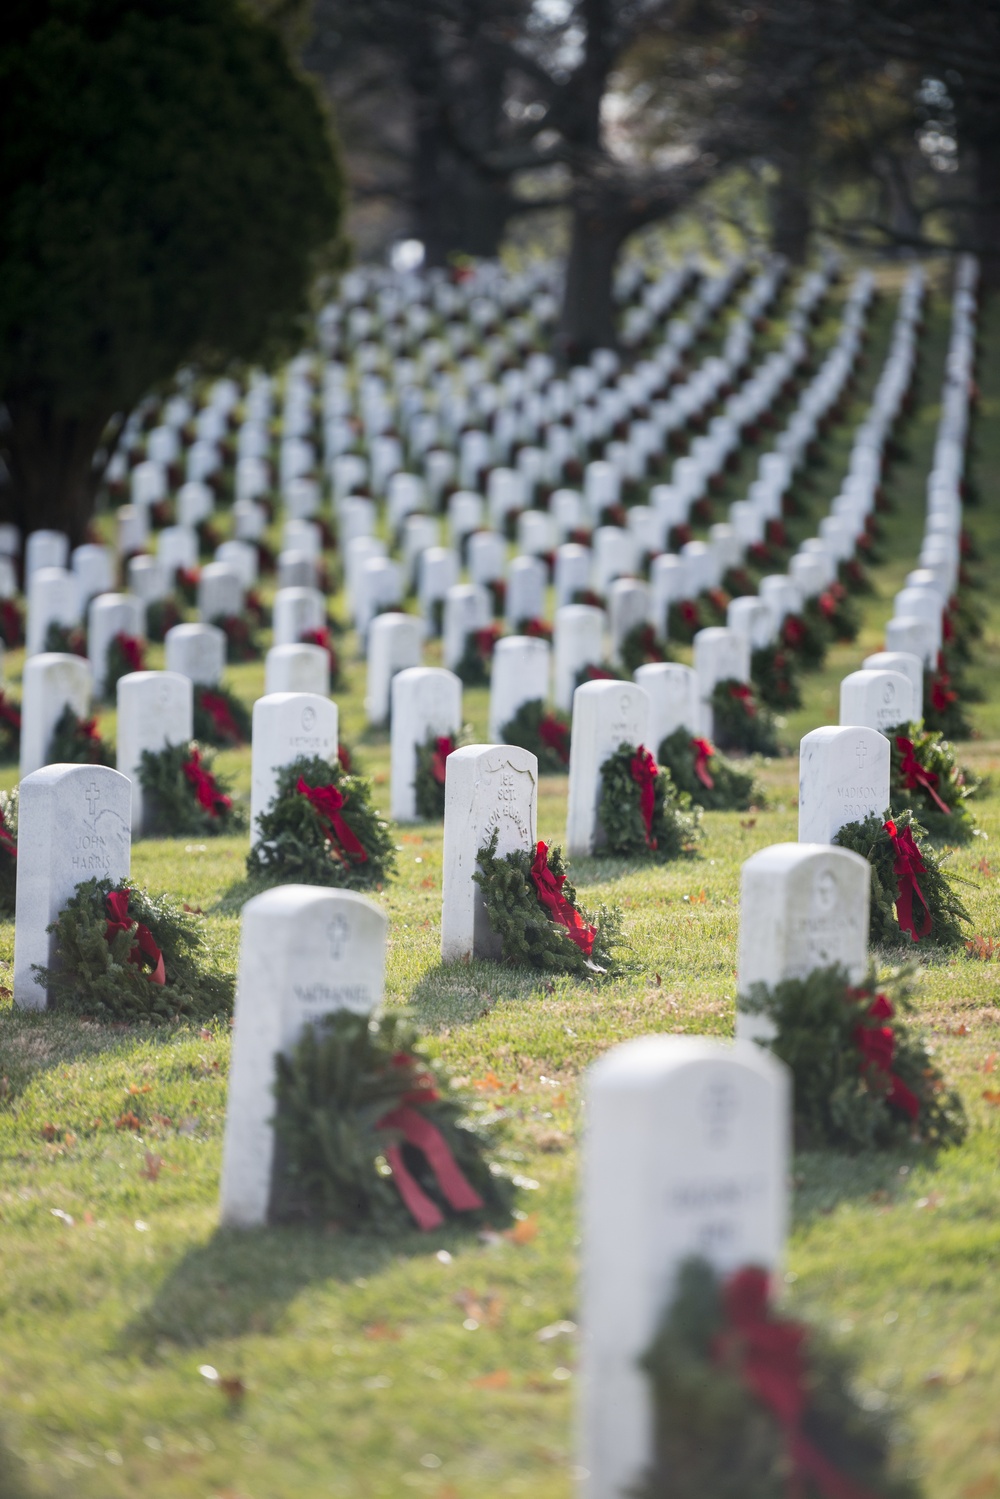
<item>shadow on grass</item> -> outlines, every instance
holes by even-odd
[[[197,1346],[250,1334],[270,1334],[278,1327],[288,1305],[307,1287],[327,1280],[346,1284],[378,1273],[397,1259],[433,1253],[444,1247],[454,1251],[468,1239],[468,1230],[447,1227],[436,1233],[407,1232],[393,1235],[347,1234],[316,1227],[285,1225],[251,1230],[218,1229],[207,1242],[188,1251],[160,1283],[152,1300],[121,1333],[122,1348],[150,1362],[169,1346]]]
[[[910,1173],[919,1167],[934,1168],[936,1153],[917,1148],[890,1151],[868,1151],[855,1154],[830,1150],[796,1152],[794,1163],[793,1219],[797,1226],[805,1226],[820,1217],[828,1216],[845,1203],[891,1206],[907,1195]]]
[[[191,1033],[191,1024],[152,1026],[104,1023],[57,1011],[24,1011],[8,1008],[0,1011],[0,1072],[4,1085],[4,1102],[11,1102],[28,1087],[35,1077],[53,1068],[66,1066],[83,1058],[118,1052],[123,1054],[154,1039],[168,1044],[174,1038],[187,1039]]]
[[[579,981],[495,962],[477,961],[469,963],[438,964],[426,971],[412,991],[408,1006],[424,1027],[432,1031],[447,1026],[471,1025],[487,1016],[497,999],[523,1001],[544,998],[555,986]]]

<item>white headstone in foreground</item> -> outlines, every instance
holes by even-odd
[[[783,1065],[753,1045],[683,1037],[647,1036],[614,1048],[590,1069],[587,1081],[587,1129],[582,1172],[582,1368],[580,1421],[586,1499],[621,1499],[639,1481],[654,1452],[650,1382],[637,1363],[650,1344],[675,1289],[678,1267],[690,1256],[704,1257],[722,1275],[751,1264],[775,1271],[781,1265],[788,1219],[787,1180],[790,1157],[790,1079]]]
[[[648,695],[650,704],[649,749],[657,757],[662,741],[681,727],[693,736],[698,733],[699,711],[696,674],[692,668],[678,663],[647,663],[637,668],[633,679]]]
[[[417,820],[415,781],[417,765],[417,747],[424,744],[431,735],[458,738],[462,720],[462,683],[456,675],[442,668],[415,667],[402,670],[393,677],[391,685],[391,817],[398,822],[412,822]]]
[[[302,757],[318,757],[334,763],[338,752],[338,707],[328,697],[307,692],[278,692],[263,696],[254,703],[252,716],[251,805],[251,844],[259,840],[258,819],[269,807],[276,793],[278,774],[283,767]]]
[[[389,717],[391,680],[397,672],[420,665],[424,630],[423,622],[415,616],[406,613],[389,611],[376,616],[369,627],[367,648],[367,683],[365,707],[369,723],[375,726],[385,725]]]
[[[224,632],[216,626],[197,623],[182,623],[169,629],[164,637],[166,669],[190,678],[197,686],[216,687],[220,682],[226,662],[226,637]]]
[[[509,636],[498,641],[494,650],[491,674],[488,737],[492,742],[502,742],[504,728],[525,703],[540,700],[544,702],[548,695],[550,668],[550,646],[541,638],[525,636]]]
[[[92,677],[88,661],[82,657],[65,653],[41,653],[26,660],[23,671],[21,715],[20,774],[22,779],[51,762],[50,747],[55,727],[66,708],[70,707],[79,719],[88,715],[92,686]]]
[[[815,969],[841,963],[854,983],[863,979],[867,965],[871,870],[867,860],[852,851],[828,845],[788,843],[769,846],[749,858],[742,866],[737,993],[747,995],[756,982],[772,987],[788,978],[804,979]],[[737,1009],[737,1037],[768,1039],[772,1031],[767,1017],[744,1014]]]
[[[750,646],[746,638],[725,627],[710,627],[696,632],[693,642],[694,669],[697,675],[701,715],[701,733],[710,738],[715,734],[711,699],[716,686],[721,682],[729,680],[748,683],[750,675]]]
[[[274,1146],[273,1117],[276,1056],[294,1048],[306,1026],[342,1008],[371,1015],[382,1002],[388,917],[377,905],[358,893],[287,884],[250,899],[243,911],[221,1185],[221,1215],[224,1225],[253,1228],[266,1222],[271,1198]]]
[[[174,672],[143,671],[127,674],[119,679],[117,685],[117,769],[131,781],[131,825],[138,837],[145,829],[144,794],[139,775],[142,754],[147,750],[157,752],[167,747],[189,743],[193,732],[193,687],[190,679]]]
[[[328,651],[322,646],[308,643],[276,646],[268,650],[265,659],[265,694],[282,692],[308,692],[327,697],[330,690],[330,659]]]
[[[636,747],[648,744],[650,708],[648,695],[636,684],[620,681],[596,681],[583,684],[576,689],[573,700],[566,834],[567,853],[570,857],[593,854],[604,841],[604,831],[599,822],[600,772],[602,765],[624,742]]]
[[[840,687],[840,724],[845,725],[865,725],[882,733],[898,725],[911,722],[914,717],[913,694],[909,678],[896,670],[863,669],[852,673],[842,679]]]
[[[827,726],[809,732],[800,742],[799,805],[798,838],[801,843],[830,843],[839,829],[847,823],[861,821],[874,813],[883,814],[889,805],[890,763],[890,742],[874,729],[864,726]]]
[[[441,952],[443,962],[467,961],[476,958],[501,958],[502,943],[489,925],[482,892],[473,880],[478,852],[498,828],[497,852],[500,856],[518,849],[534,851],[536,839],[537,797],[537,760],[533,754],[519,747],[474,745],[455,750],[446,760]]]
[[[862,661],[862,668],[866,670],[881,670],[899,672],[906,676],[910,683],[913,696],[913,720],[918,721],[923,719],[923,664],[920,657],[910,652],[900,651],[877,652]]]
[[[130,794],[128,778],[109,768],[79,765],[47,765],[20,782],[14,970],[14,1003],[22,1009],[46,1008],[48,994],[32,973],[32,964],[48,966],[51,961],[51,941],[46,928],[55,921],[80,882],[93,878],[117,881],[128,876],[130,868]]]

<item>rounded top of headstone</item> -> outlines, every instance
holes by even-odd
[[[371,899],[356,892],[342,889],[332,889],[301,884],[289,884],[275,887],[251,898],[243,907],[242,918],[244,922],[255,917],[274,916],[281,918],[293,918],[300,913],[312,911],[328,906],[332,909],[346,905],[366,914],[374,923],[388,929],[388,914]],[[308,694],[287,694],[278,696],[300,697]]]
[[[630,707],[648,697],[645,690],[637,683],[614,679],[615,680],[598,680],[581,683],[575,690],[574,700],[582,695],[582,700],[605,698],[609,699],[617,693],[624,696]]]
[[[888,747],[888,740],[875,729],[864,725],[824,725],[803,735],[800,741],[800,755],[805,744],[831,744],[841,737],[852,736],[870,736],[870,740],[874,742],[880,741]]]
[[[786,1087],[787,1069],[773,1055],[751,1042],[724,1043],[706,1037],[651,1035],[632,1039],[612,1048],[596,1061],[589,1070],[589,1079],[603,1089],[619,1087],[626,1091],[645,1086],[659,1086],[666,1077],[676,1074],[679,1070],[706,1066],[734,1068],[751,1073]]]
[[[225,632],[218,627],[207,623],[195,622],[182,622],[170,628],[165,634],[165,642],[172,640],[186,640],[205,639],[218,640],[225,644]]]
[[[832,844],[795,842],[774,844],[758,851],[745,860],[742,866],[742,871],[779,877],[800,869],[816,859],[834,860],[846,869],[852,865],[865,869],[869,868],[868,861],[859,854]]]

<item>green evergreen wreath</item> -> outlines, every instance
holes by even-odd
[[[631,1499],[788,1499],[790,1466],[795,1461],[789,1433],[762,1392],[775,1389],[773,1380],[755,1388],[752,1378],[755,1351],[764,1347],[772,1376],[785,1365],[805,1395],[796,1432],[861,1492],[875,1499],[918,1499],[919,1490],[908,1478],[890,1476],[897,1464],[889,1413],[861,1408],[852,1390],[858,1378],[851,1359],[814,1328],[777,1317],[767,1305],[765,1274],[746,1268],[723,1281],[703,1259],[691,1258],[680,1266],[675,1294],[640,1364],[650,1379],[653,1413],[653,1459]],[[813,1499],[830,1492],[806,1480],[796,1492]]]
[[[463,653],[455,668],[455,673],[466,686],[484,686],[490,683],[493,651],[498,640],[503,633],[500,625],[494,623],[483,628],[471,631],[466,636]]]
[[[210,686],[195,683],[193,694],[193,726],[195,740],[217,747],[232,747],[248,743],[251,737],[251,714],[241,699],[230,689],[220,684]]]
[[[153,601],[147,605],[146,620],[146,632],[149,640],[162,643],[168,630],[182,622],[183,614],[179,601],[172,595],[168,595]]]
[[[16,888],[18,819],[18,788],[0,794],[0,913],[13,916],[15,908]]]
[[[936,672],[924,671],[923,715],[925,728],[938,732],[950,739],[968,739],[972,732],[972,724],[965,710],[962,694],[950,674],[941,665]]]
[[[703,615],[703,610],[699,600],[683,599],[670,604],[668,612],[668,638],[687,644],[692,644],[695,635],[707,622]]]
[[[675,660],[675,656],[667,642],[658,637],[653,626],[647,623],[634,626],[625,636],[621,643],[620,650],[621,661],[627,675],[631,676],[639,666],[645,664],[667,662]]]
[[[461,736],[437,735],[432,732],[423,743],[415,746],[416,764],[414,784],[416,808],[420,819],[426,821],[439,821],[444,817],[445,795],[445,766],[448,755],[460,746]]]
[[[600,663],[588,663],[579,670],[576,676],[574,686],[577,687],[587,682],[609,680],[627,680],[623,672],[619,670],[609,662],[605,661]]]
[[[21,735],[21,707],[0,690],[0,763],[15,763],[19,760]]]
[[[827,621],[818,611],[806,608],[802,614],[787,614],[782,622],[780,637],[782,644],[798,658],[805,670],[817,670],[821,668],[831,641],[831,631]]]
[[[144,644],[141,639],[119,632],[112,639],[107,648],[103,694],[106,701],[115,703],[117,684],[121,677],[145,669],[145,657]]]
[[[226,638],[226,660],[228,664],[244,663],[258,660],[262,653],[256,633],[259,626],[258,614],[245,610],[239,614],[217,616],[209,622],[222,630]]]
[[[624,742],[601,766],[598,817],[604,830],[606,849],[615,855],[632,858],[642,855],[663,863],[693,853],[702,835],[700,807],[694,807],[687,793],[679,792],[666,769],[658,766],[652,783],[653,799],[651,825],[648,831],[642,811],[640,786],[633,776],[632,767],[637,754],[636,747]]]
[[[401,1196],[386,1151],[400,1140],[398,1129],[381,1122],[402,1105],[413,1108],[439,1131],[462,1175],[482,1200],[482,1208],[454,1214],[423,1154],[407,1143],[402,1146],[403,1165],[443,1218],[477,1227],[506,1223],[512,1217],[513,1182],[488,1160],[489,1128],[472,1110],[471,1101],[437,1084],[412,1022],[398,1012],[375,1019],[342,1009],[307,1027],[293,1052],[277,1057],[275,1130],[277,1147],[271,1217],[278,1219],[302,1216],[336,1224],[349,1231],[404,1232],[415,1224]]]
[[[478,867],[472,878],[482,891],[491,928],[502,940],[504,960],[515,965],[587,977],[602,972],[612,974],[620,971],[623,965],[614,952],[623,945],[621,911],[602,905],[592,916],[579,906],[575,887],[569,882],[560,849],[539,845],[535,853],[520,849],[503,856],[497,856],[498,831],[495,827],[489,841],[477,854]],[[568,936],[566,925],[553,920],[550,911],[542,904],[531,870],[541,853],[547,869],[557,884],[561,881],[561,896],[593,935],[589,951]]]
[[[795,1139],[799,1149],[839,1147],[857,1151],[898,1146],[916,1138],[933,1147],[962,1141],[967,1127],[961,1099],[947,1088],[923,1036],[910,1022],[912,985],[908,973],[901,970],[879,985],[873,969],[862,986],[851,986],[845,967],[835,965],[813,971],[804,979],[789,979],[772,988],[758,983],[737,1004],[743,1013],[767,1016],[777,1032],[767,1045],[793,1074]]]
[[[890,802],[898,805],[915,804],[920,821],[932,838],[956,843],[968,841],[976,832],[975,818],[968,803],[982,784],[980,779],[959,765],[953,746],[939,733],[928,730],[915,723],[904,723],[885,731],[891,747]]]
[[[46,652],[78,655],[85,658],[88,653],[86,630],[80,626],[68,626],[51,620],[47,628],[44,646]]]
[[[855,640],[860,629],[861,615],[859,607],[839,581],[835,581],[822,593],[806,601],[803,616],[817,624],[821,622],[828,628],[830,639],[842,642],[851,642]]]
[[[92,764],[114,768],[116,763],[115,748],[99,736],[96,717],[82,719],[67,703],[55,726],[48,750],[48,762],[54,764]]]
[[[22,644],[24,637],[24,618],[22,606],[14,599],[1,599],[0,604],[0,641],[7,649],[12,650]]]
[[[258,820],[258,839],[247,859],[247,875],[264,886],[297,883],[355,889],[379,886],[395,873],[395,847],[389,827],[372,804],[371,782],[317,756],[299,758],[279,771],[275,798]],[[364,850],[364,860],[345,851],[332,837],[326,821],[306,796],[296,789],[300,778],[310,789],[334,787],[343,798],[342,819]]]
[[[221,970],[216,960],[206,958],[204,939],[193,921],[166,896],[154,896],[125,882],[93,879],[81,883],[49,931],[54,934],[53,963],[48,970],[34,964],[39,980],[47,986],[54,1008],[101,1020],[159,1024],[179,1019],[202,1019],[232,1012],[234,981]],[[153,958],[139,947],[140,930],[136,927],[114,931],[109,941],[108,897],[113,891],[126,894],[129,922],[144,926],[163,959],[165,983],[152,981]]]
[[[216,836],[234,833],[246,826],[245,813],[230,797],[228,782],[216,777],[212,770],[213,756],[203,751],[197,741],[169,746],[159,751],[142,751],[138,778],[149,801],[145,814],[146,836]]]
[[[912,941],[901,929],[894,910],[899,890],[899,881],[895,872],[896,850],[886,826],[890,813],[873,814],[863,821],[845,824],[834,836],[832,843],[863,855],[871,865],[871,901],[869,939],[871,943],[897,946]],[[916,877],[930,916],[930,931],[921,939],[940,947],[955,946],[966,940],[961,924],[971,922],[971,917],[942,867],[947,855],[935,853],[924,841],[925,831],[910,809],[890,817],[899,832],[911,831],[925,867]],[[914,915],[919,918],[923,911],[923,902],[913,900]]]
[[[549,710],[540,698],[522,703],[512,719],[501,728],[501,736],[504,743],[525,748],[536,756],[540,774],[556,774],[567,773],[570,748],[570,719],[558,710]]]
[[[716,683],[711,700],[714,742],[722,749],[774,755],[781,753],[774,716],[767,706],[759,702],[750,686],[735,679],[727,679]]]
[[[767,646],[756,650],[751,655],[751,681],[758,696],[765,705],[779,712],[801,707],[801,692],[798,676],[798,663],[794,654],[784,647]]]
[[[763,803],[763,794],[752,773],[740,770],[724,756],[714,749],[702,768],[714,784],[710,788],[696,772],[700,757],[698,746],[707,742],[694,739],[688,730],[681,727],[665,738],[659,746],[657,757],[659,764],[667,770],[678,792],[687,794],[693,803],[706,810],[721,811],[747,811],[751,805]]]

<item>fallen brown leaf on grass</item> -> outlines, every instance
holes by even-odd
[[[507,1369],[501,1369],[478,1377],[470,1381],[471,1387],[488,1390],[498,1390],[508,1388],[512,1379]]]
[[[48,1141],[53,1141],[58,1133],[57,1127],[49,1121],[42,1128],[41,1133],[43,1138]]]
[[[537,1237],[539,1230],[539,1223],[537,1215],[530,1215],[525,1218],[517,1221],[514,1226],[503,1233],[503,1237],[509,1242],[519,1246],[530,1244]]]
[[[490,1069],[483,1078],[477,1079],[473,1079],[472,1086],[479,1091],[498,1091],[502,1086],[496,1074]]]
[[[740,824],[741,828],[747,829],[751,829],[755,827],[757,821],[756,817],[741,820]]]
[[[202,908],[199,906],[193,906],[184,901],[183,906],[183,910],[190,914],[204,914]]]
[[[140,1170],[140,1176],[152,1182],[157,1181],[163,1165],[163,1159],[159,1156],[147,1151],[145,1155],[144,1163]]]
[[[129,1129],[137,1131],[141,1129],[141,1122],[137,1115],[130,1111],[122,1114],[115,1122],[115,1129]]]
[[[986,878],[992,878],[994,873],[987,858],[983,857],[977,866],[977,871]]]
[[[992,1051],[984,1060],[980,1065],[979,1070],[985,1073],[992,1073],[996,1071],[997,1065],[998,1053]]]
[[[495,1292],[478,1293],[468,1288],[464,1288],[453,1297],[455,1302],[463,1311],[465,1318],[495,1329],[501,1324],[503,1312],[503,1299]]]
[[[974,959],[986,962],[991,961],[1000,954],[1000,943],[981,934],[977,934],[966,941],[965,946],[969,956]]]
[[[433,876],[428,875],[421,880],[420,884],[422,889],[434,889],[436,882]]]
[[[399,1341],[401,1334],[399,1330],[385,1323],[380,1322],[365,1326],[364,1331],[365,1338],[374,1341],[382,1340],[391,1341]]]
[[[1000,1106],[1000,1091],[992,1090],[985,1090],[982,1096],[986,1102],[993,1106]]]

